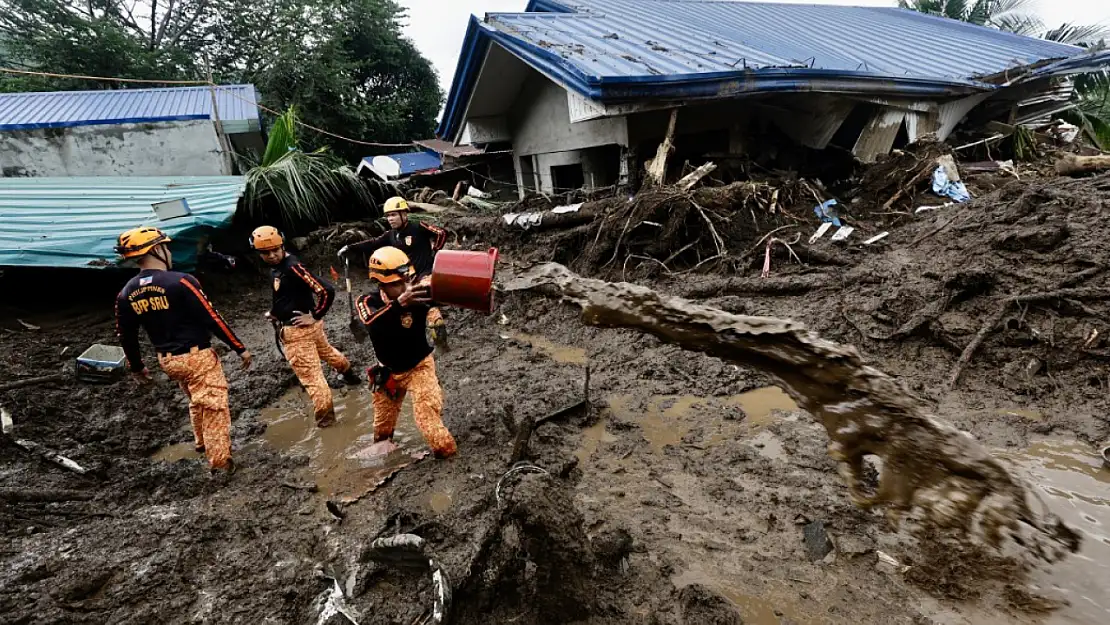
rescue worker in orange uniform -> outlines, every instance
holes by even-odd
[[[370,257],[376,250],[386,247],[394,247],[405,253],[410,260],[419,282],[429,284],[436,253],[445,246],[447,235],[446,231],[430,224],[410,221],[408,216],[410,208],[406,200],[401,197],[393,197],[386,201],[382,210],[390,225],[391,229],[378,238],[347,246],[339,250],[339,255],[344,261],[351,252]],[[431,306],[427,324],[435,343],[445,348],[447,343],[447,328],[439,307]]]
[[[367,371],[373,391],[374,429],[375,442],[391,440],[406,395],[412,393],[415,422],[437,458],[448,458],[457,452],[456,442],[442,422],[442,392],[436,373],[433,350],[427,339],[426,330],[430,300],[427,286],[416,283],[416,273],[407,255],[396,247],[383,247],[373,253],[369,261],[369,276],[378,286],[377,291],[359,298],[356,305],[360,320],[366,325],[379,364]]]
[[[190,401],[189,411],[197,451],[205,453],[213,471],[222,469],[230,473],[236,468],[231,457],[230,430],[231,418],[228,401],[228,385],[219,358],[211,346],[211,335],[215,334],[240,356],[243,370],[251,366],[252,356],[212,305],[194,276],[172,271],[172,255],[167,244],[172,240],[157,228],[141,227],[120,234],[116,250],[124,259],[135,259],[142,271],[125,285],[116,300],[117,330],[132,372],[140,380],[149,381],[150,374],[141,357],[138,332],[140,326],[147,332],[161,367],[171,379],[177,381]]]
[[[316,424],[321,428],[329,427],[336,422],[332,393],[321,365],[321,360],[325,361],[341,375],[344,382],[350,385],[356,385],[362,382],[347,358],[330,344],[324,330],[323,319],[334,301],[335,289],[331,284],[313,274],[293,255],[285,252],[283,236],[277,229],[269,226],[263,226],[254,230],[251,236],[251,245],[265,262],[272,267],[273,289],[273,304],[266,317],[277,324],[285,355],[297,377],[312,399]]]

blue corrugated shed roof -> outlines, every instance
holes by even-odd
[[[440,169],[442,162],[438,155],[424,151],[390,155],[388,156],[400,165],[401,176],[407,176],[417,172]]]
[[[187,269],[195,263],[197,242],[206,231],[229,226],[245,186],[245,178],[233,176],[213,177],[97,177],[47,178],[0,178],[0,266],[63,267],[95,267],[113,265],[117,257],[113,249],[121,232],[145,224],[155,225],[171,235],[175,265]],[[186,199],[191,215],[162,221],[155,215],[152,204],[182,198]]]
[[[0,94],[0,131],[6,131],[109,124],[212,119],[212,104],[211,89],[203,86],[193,87],[16,93]],[[260,128],[256,91],[253,84],[221,86],[216,88],[218,114],[228,133],[256,131]]]
[[[494,41],[541,71],[588,98],[604,102],[728,97],[751,92],[788,91],[823,91],[912,96],[949,96],[997,88],[982,78],[1022,66],[1084,54],[1083,49],[895,8],[694,0],[532,0],[526,14],[489,14],[484,22],[472,19],[439,134],[450,139],[455,136],[487,48]]]

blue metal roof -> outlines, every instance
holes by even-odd
[[[187,269],[195,263],[198,241],[208,230],[229,227],[245,185],[245,178],[233,176],[212,177],[83,177],[61,178],[0,178],[0,266],[63,267],[89,267],[114,266],[117,256],[113,249],[121,232],[142,225],[155,225],[174,238],[172,249],[176,266]],[[185,198],[191,215],[160,221],[151,206],[155,203]]]
[[[111,124],[210,119],[212,115],[212,97],[210,87],[193,87],[14,93],[0,94],[0,131],[6,131]],[[227,132],[257,131],[260,127],[256,92],[253,84],[221,86],[216,88],[218,112]]]
[[[589,99],[605,102],[633,101],[640,99],[688,99],[729,97],[755,92],[786,91],[817,91],[941,97],[991,90],[998,86],[983,79],[1017,67],[1085,54],[1081,48],[1018,35],[896,8],[693,0],[532,0],[526,13],[488,15],[484,22],[472,19],[439,133],[447,139],[455,136],[487,48],[494,41],[539,70]]]
[[[389,157],[395,160],[400,166],[402,176],[407,176],[418,172],[439,169],[442,165],[442,161],[438,155],[425,151],[407,153],[390,155]]]
[[[414,152],[366,157],[362,160],[361,168],[368,168],[387,179],[407,177],[416,173],[438,170],[442,167],[442,160],[436,153],[429,151],[419,151]]]

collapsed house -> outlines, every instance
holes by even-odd
[[[214,176],[235,174],[234,154],[261,154],[265,147],[254,85],[18,93],[0,94],[0,177],[103,176]]]
[[[1071,75],[1104,67],[1110,60],[1110,52],[1098,52],[895,8],[665,0],[531,0],[524,13],[499,13],[471,19],[438,134],[443,141],[488,149],[512,149],[518,195],[633,183],[672,125],[683,157],[738,158],[775,148],[766,141],[768,127],[810,149],[842,148],[867,163],[896,148],[928,137],[945,141],[966,118],[1024,123],[1070,107]]]

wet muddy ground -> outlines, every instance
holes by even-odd
[[[431,611],[431,580],[374,563],[366,555],[372,539],[407,531],[423,536],[455,587],[455,623],[797,623],[1101,623],[1110,618],[1110,471],[1100,464],[1094,445],[1107,436],[1105,387],[1087,380],[1105,378],[1105,365],[1069,356],[1073,336],[1090,336],[1058,309],[1028,309],[1015,326],[997,334],[954,393],[932,395],[939,413],[982,440],[1033,483],[1052,509],[1085,534],[1082,552],[1055,565],[1025,571],[1003,556],[943,542],[926,545],[889,527],[879,513],[853,507],[827,453],[825,431],[757,370],[684,351],[635,332],[586,327],[575,309],[531,294],[506,294],[494,316],[450,310],[453,350],[436,358],[445,393],[445,421],[460,443],[458,458],[433,461],[408,416],[401,418],[396,450],[384,457],[369,456],[371,417],[366,389],[336,390],[340,425],[326,432],[312,428],[307,398],[277,354],[259,313],[266,308],[265,280],[204,278],[213,298],[256,355],[256,368],[244,375],[228,356],[238,473],[213,480],[190,448],[184,397],[162,376],[153,386],[55,384],[6,392],[0,402],[12,412],[18,436],[50,446],[93,471],[77,477],[7,445],[0,447],[0,623],[317,623],[323,598],[337,580],[359,623],[426,623]],[[857,287],[850,297],[833,290],[783,295],[710,295],[722,307],[797,318],[835,339],[857,345],[879,367],[927,394],[947,375],[958,354],[943,345],[945,336],[963,342],[978,329],[983,302],[965,295],[920,331],[895,342],[860,337],[893,330],[932,299],[895,309],[896,295],[931,294],[949,270],[943,250],[967,254],[962,241],[928,242],[921,251],[881,250],[877,260],[852,259],[889,280]],[[101,301],[42,310],[5,309],[0,316],[0,382],[54,372],[91,342],[112,342],[111,291]],[[544,417],[582,400],[589,367],[589,411],[572,410],[535,428],[526,459],[547,472],[504,476],[512,464],[514,419]],[[350,339],[342,299],[327,319],[333,342],[363,367],[372,363],[368,345]],[[1047,373],[1024,379],[1002,372],[1027,352],[1048,364]],[[834,547],[828,554],[807,550],[804,529],[822,523]],[[1055,352],[1029,337],[1055,320]],[[910,242],[943,222],[916,225],[890,239]],[[1011,271],[1047,281],[1048,270],[1034,264]],[[682,293],[690,284],[656,275],[662,288]],[[46,500],[28,501],[23,492],[47,493]]]

